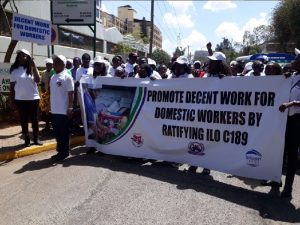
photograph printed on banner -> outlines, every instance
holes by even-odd
[[[85,110],[86,120],[88,132],[88,139],[96,140],[99,144],[104,144],[112,140],[120,135],[128,123],[129,118],[134,100],[136,89],[135,87],[127,87],[104,85],[100,88],[94,88],[87,84],[82,84],[83,94],[83,101],[85,106]]]

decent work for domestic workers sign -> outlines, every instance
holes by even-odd
[[[49,21],[27,16],[20,14],[15,13],[13,14],[12,25],[12,39],[21,41],[32,42],[42,45],[51,45],[51,22]]]
[[[11,65],[10,63],[0,63],[0,93],[6,92],[10,92],[10,74],[9,72]]]
[[[93,83],[89,84],[82,80],[81,89],[82,100],[84,107],[86,142],[88,146],[93,146],[104,153],[169,161],[204,167],[240,176],[261,179],[279,181],[281,176],[284,141],[287,114],[279,112],[278,108],[284,102],[288,101],[292,81],[281,76],[269,76],[267,77],[242,77],[179,79],[149,81],[140,79],[97,78]]]

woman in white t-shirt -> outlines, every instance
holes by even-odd
[[[30,146],[30,140],[28,132],[28,124],[30,118],[32,126],[33,134],[33,140],[35,145],[42,145],[38,138],[38,110],[39,102],[40,98],[37,85],[40,81],[40,76],[36,66],[28,51],[23,49],[17,51],[17,55],[15,61],[12,65],[10,69],[11,76],[10,79],[10,88],[11,98],[16,106],[19,112],[22,131],[25,141],[25,147]]]

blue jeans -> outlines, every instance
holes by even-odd
[[[69,134],[69,120],[67,116],[68,115],[56,114],[52,114],[52,125],[53,129],[57,144],[57,149],[56,149],[58,153],[66,155],[69,154],[70,147]]]

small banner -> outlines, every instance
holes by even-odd
[[[10,72],[9,72],[11,65],[10,63],[0,63],[0,93],[6,92],[10,92]]]
[[[52,26],[50,21],[45,20],[33,17],[26,16],[21,14],[14,13],[13,15],[12,24],[12,39],[15,40],[30,42],[36,43],[42,45],[51,45],[51,30]]]
[[[80,87],[87,146],[95,147],[102,152],[109,154],[169,161],[203,167],[239,176],[268,180],[279,181],[281,176],[285,132],[287,113],[281,113],[278,109],[281,104],[289,100],[289,93],[291,86],[291,79],[287,79],[282,76],[270,76],[266,77],[237,77],[193,79],[179,79],[148,81],[141,79],[124,79],[99,77],[90,84],[83,80]]]

